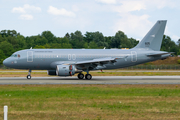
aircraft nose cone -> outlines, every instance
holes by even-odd
[[[3,62],[4,65],[8,67],[10,65],[9,60],[5,59]]]
[[[6,58],[3,62],[3,63],[6,67],[7,64],[7,62]]]

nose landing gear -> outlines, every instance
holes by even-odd
[[[31,79],[31,70],[29,70],[27,77],[27,79]]]

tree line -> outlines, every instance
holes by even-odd
[[[95,32],[87,32],[83,35],[80,30],[79,32],[78,30],[73,33],[66,33],[64,37],[57,37],[50,31],[44,31],[40,34],[35,36],[28,36],[26,37],[14,30],[2,30],[0,33],[0,64],[2,64],[3,60],[8,57],[14,52],[19,50],[33,48],[57,48],[61,49],[70,48],[76,49],[80,48],[91,49],[102,49],[106,46],[106,49],[113,48],[120,48],[118,49],[125,48],[132,48],[137,45],[139,41],[133,38],[128,38],[123,31],[119,31],[113,36],[105,36],[100,32],[99,31]],[[176,55],[180,54],[180,44],[176,44],[174,41],[173,42],[169,36],[164,35],[162,44],[161,49],[163,51],[167,51],[172,52]]]

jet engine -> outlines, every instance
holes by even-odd
[[[71,65],[57,65],[56,71],[56,75],[61,76],[71,76],[75,74],[75,66]]]
[[[49,75],[56,75],[56,70],[48,70],[47,73]]]

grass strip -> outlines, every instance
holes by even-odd
[[[46,119],[56,120],[63,119],[73,119],[77,120],[82,119],[82,120],[87,119],[126,119],[180,119],[180,85],[1,85],[0,88],[0,118],[3,118],[3,106],[7,104],[9,108],[8,117],[9,119],[18,120],[28,120],[33,119],[37,120]]]

